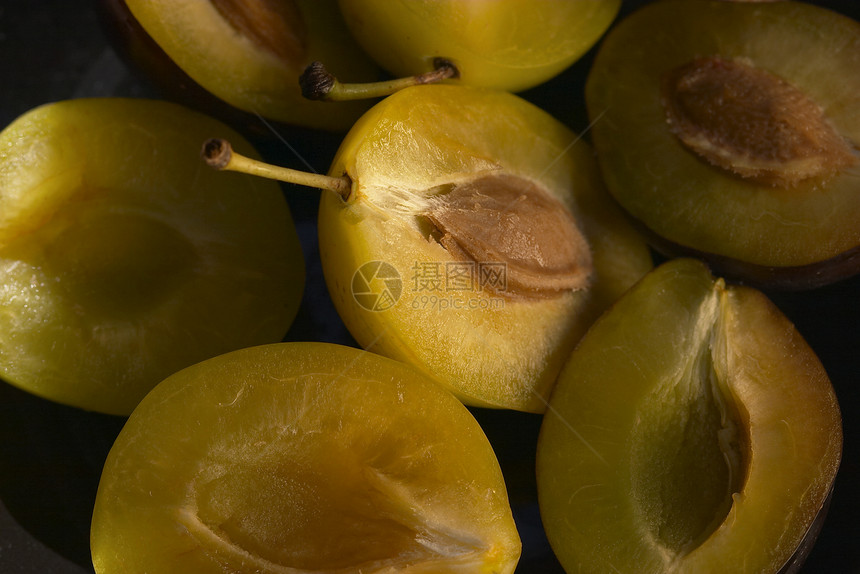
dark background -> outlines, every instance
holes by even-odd
[[[103,461],[124,419],[90,413],[41,400],[0,381],[0,574],[84,574],[91,571],[88,540],[91,511]],[[128,68],[112,49],[90,0],[0,0],[0,128],[36,105],[58,100],[91,96],[161,97],[161,93]],[[860,573],[860,413],[860,326],[860,276],[807,293],[767,293],[796,324],[829,371],[843,411],[845,440],[844,454],[831,508],[818,541],[802,573]],[[472,409],[494,444],[508,482],[509,494],[524,546],[518,573],[562,573],[543,535],[535,497],[533,457],[540,418],[534,415]],[[304,246],[309,275],[304,304],[286,340],[314,340],[354,344],[328,301],[318,261],[314,224],[318,194],[285,187]],[[524,95],[581,133],[588,126],[581,92],[593,52],[560,77]],[[300,156],[320,172],[325,172],[341,136],[283,129],[278,132],[296,152],[275,137],[260,139],[259,147],[264,156],[276,163],[301,166]],[[860,19],[857,1],[817,2]],[[625,0],[623,14],[644,2]]]

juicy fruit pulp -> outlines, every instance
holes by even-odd
[[[302,69],[315,59],[325,61],[334,72],[351,81],[370,81],[376,79],[377,69],[352,40],[345,27],[334,0],[182,0],[125,0],[128,9],[143,29],[170,58],[200,86],[238,109],[289,124],[334,130],[346,130],[367,107],[361,103],[345,103],[336,107],[309,101],[302,97],[297,81]],[[146,55],[134,53],[134,57]]]
[[[164,381],[137,408],[116,440],[105,465],[94,510],[91,540],[94,566],[98,574],[145,572],[175,573],[234,572],[478,572],[513,573],[521,546],[508,503],[504,482],[493,451],[475,419],[452,395],[407,366],[357,349],[319,343],[284,343],[237,351],[188,368]]]
[[[467,404],[541,412],[562,362],[593,318],[652,266],[647,248],[604,195],[589,147],[549,115],[511,94],[462,86],[432,85],[405,89],[385,99],[365,114],[345,138],[329,172],[333,176],[346,175],[353,183],[348,199],[329,192],[322,197],[319,216],[319,240],[325,277],[335,306],[356,340],[365,348],[413,364],[454,391]]]
[[[537,464],[539,501],[548,537],[561,562],[572,572],[725,572],[776,573],[799,547],[826,501],[840,463],[842,439],[839,407],[824,368],[793,326],[762,293],[746,287],[726,287],[722,280],[714,280],[703,264],[689,258],[668,262],[648,275],[595,324],[571,356],[561,375],[541,430]]]
[[[526,0],[488,1],[484,0],[417,2],[406,0],[340,0],[340,6],[349,29],[364,49],[388,71],[398,76],[408,76],[433,71],[435,61],[440,58],[453,63],[459,74],[459,81],[469,85],[517,91],[532,87],[552,78],[579,59],[606,31],[619,10],[621,0],[582,0],[571,2],[554,0],[538,2]]]
[[[860,24],[827,10],[796,2],[748,3],[664,0],[646,6],[618,25],[604,42],[589,76],[586,96],[590,116],[600,118],[593,127],[593,137],[608,188],[622,206],[653,235],[656,246],[670,253],[694,253],[707,258],[716,268],[738,275],[800,287],[813,286],[855,272],[860,248],[860,148],[860,80],[855,72],[860,53]],[[654,30],[672,30],[671,34],[654,34]]]
[[[0,375],[9,382],[38,395],[75,406],[113,414],[128,414],[147,391],[170,373],[211,356],[248,345],[280,341],[296,313],[304,285],[304,262],[289,210],[279,186],[242,176],[216,177],[197,163],[200,140],[212,133],[234,133],[220,123],[173,104],[145,100],[95,99],[47,104],[24,115],[0,133],[0,243]],[[242,150],[255,154],[239,135],[234,135]]]

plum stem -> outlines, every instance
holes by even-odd
[[[211,138],[204,143],[201,155],[209,166],[219,170],[234,171],[284,182],[336,192],[344,201],[351,193],[352,181],[348,176],[337,177],[307,172],[274,165],[250,158],[234,151],[229,141],[218,138]]]
[[[341,83],[325,67],[321,62],[314,62],[306,67],[299,80],[303,96],[310,100],[341,101],[384,97],[411,86],[439,82],[446,79],[459,78],[459,72],[454,64],[443,58],[435,58],[434,63],[434,70],[422,74],[379,82],[361,83]]]

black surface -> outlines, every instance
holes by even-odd
[[[88,542],[89,521],[102,463],[124,419],[81,411],[44,401],[0,382],[0,574],[83,574],[91,571]],[[86,96],[157,96],[156,92],[127,68],[110,49],[89,0],[0,1],[0,128],[28,109],[49,101]],[[844,454],[831,509],[820,537],[802,571],[806,573],[860,573],[860,494],[860,357],[860,335],[860,281],[859,277],[808,293],[770,293],[771,297],[796,324],[829,371],[843,411],[845,440]],[[544,538],[535,500],[533,456],[540,418],[532,414],[473,410],[493,442],[505,473],[524,548],[518,573],[562,573]],[[354,344],[333,310],[322,281],[315,241],[316,193],[285,188],[294,211],[310,270],[304,305],[287,339],[328,341]],[[587,126],[581,91],[590,60],[586,58],[564,75],[525,95],[580,132]],[[296,165],[306,160],[318,171],[325,172],[339,136],[279,131],[278,136],[260,144],[261,151],[274,162]],[[853,1],[820,2],[858,18],[858,5]],[[625,11],[642,2],[626,2]]]

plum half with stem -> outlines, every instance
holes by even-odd
[[[449,388],[468,404],[542,412],[558,371],[574,344],[598,314],[651,267],[650,252],[603,190],[590,147],[549,114],[511,93],[456,85],[427,85],[407,88],[381,101],[360,119],[344,139],[327,176],[297,179],[297,172],[285,171],[285,180],[335,189],[322,195],[319,212],[319,241],[325,279],[335,307],[360,346],[411,363]],[[281,177],[272,166],[241,165],[236,155],[217,158],[223,143],[214,141],[207,155],[226,169],[259,170],[262,175]]]
[[[301,71],[315,59],[329,62],[331,69],[354,81],[374,81],[380,70],[357,45],[349,34],[334,0],[99,0],[109,36],[122,54],[169,94],[178,97],[182,103],[191,98],[206,101],[209,94],[228,105],[220,106],[207,102],[220,116],[253,122],[254,114],[288,125],[344,132],[368,106],[358,101],[333,108],[303,98],[297,81]],[[237,109],[250,114],[252,118],[242,118]]]
[[[540,432],[536,466],[541,513],[550,543],[567,572],[776,574],[798,566],[818,531],[840,463],[842,440],[841,416],[836,394],[820,361],[788,319],[760,291],[714,279],[704,264],[695,259],[675,259],[649,273],[594,324],[567,362],[556,386]]]
[[[694,255],[707,259],[719,273],[765,286],[812,288],[860,271],[860,76],[856,72],[860,54],[860,23],[827,9],[799,2],[750,3],[695,0],[662,0],[645,6],[616,26],[603,43],[587,80],[586,97],[589,114],[596,119],[592,135],[609,191],[651,237],[655,246],[669,255]]]
[[[348,29],[368,54],[398,79],[390,83],[381,83],[370,86],[341,84],[318,62],[303,80],[306,96],[316,99],[350,99],[388,94],[405,84],[434,82],[449,79],[472,86],[486,87],[517,92],[539,85],[560,73],[580,58],[606,32],[619,10],[621,0],[546,0],[539,2],[527,0],[439,0],[432,2],[417,2],[409,0],[340,0],[339,4]]]
[[[296,314],[304,287],[304,261],[288,205],[279,186],[244,176],[216,177],[198,163],[199,139],[227,130],[246,153],[257,156],[247,141],[218,121],[168,102],[116,98],[72,100],[41,106],[21,116],[0,134],[0,377],[17,386],[55,401],[95,411],[126,415],[155,384],[179,368],[236,348],[282,340]]]

